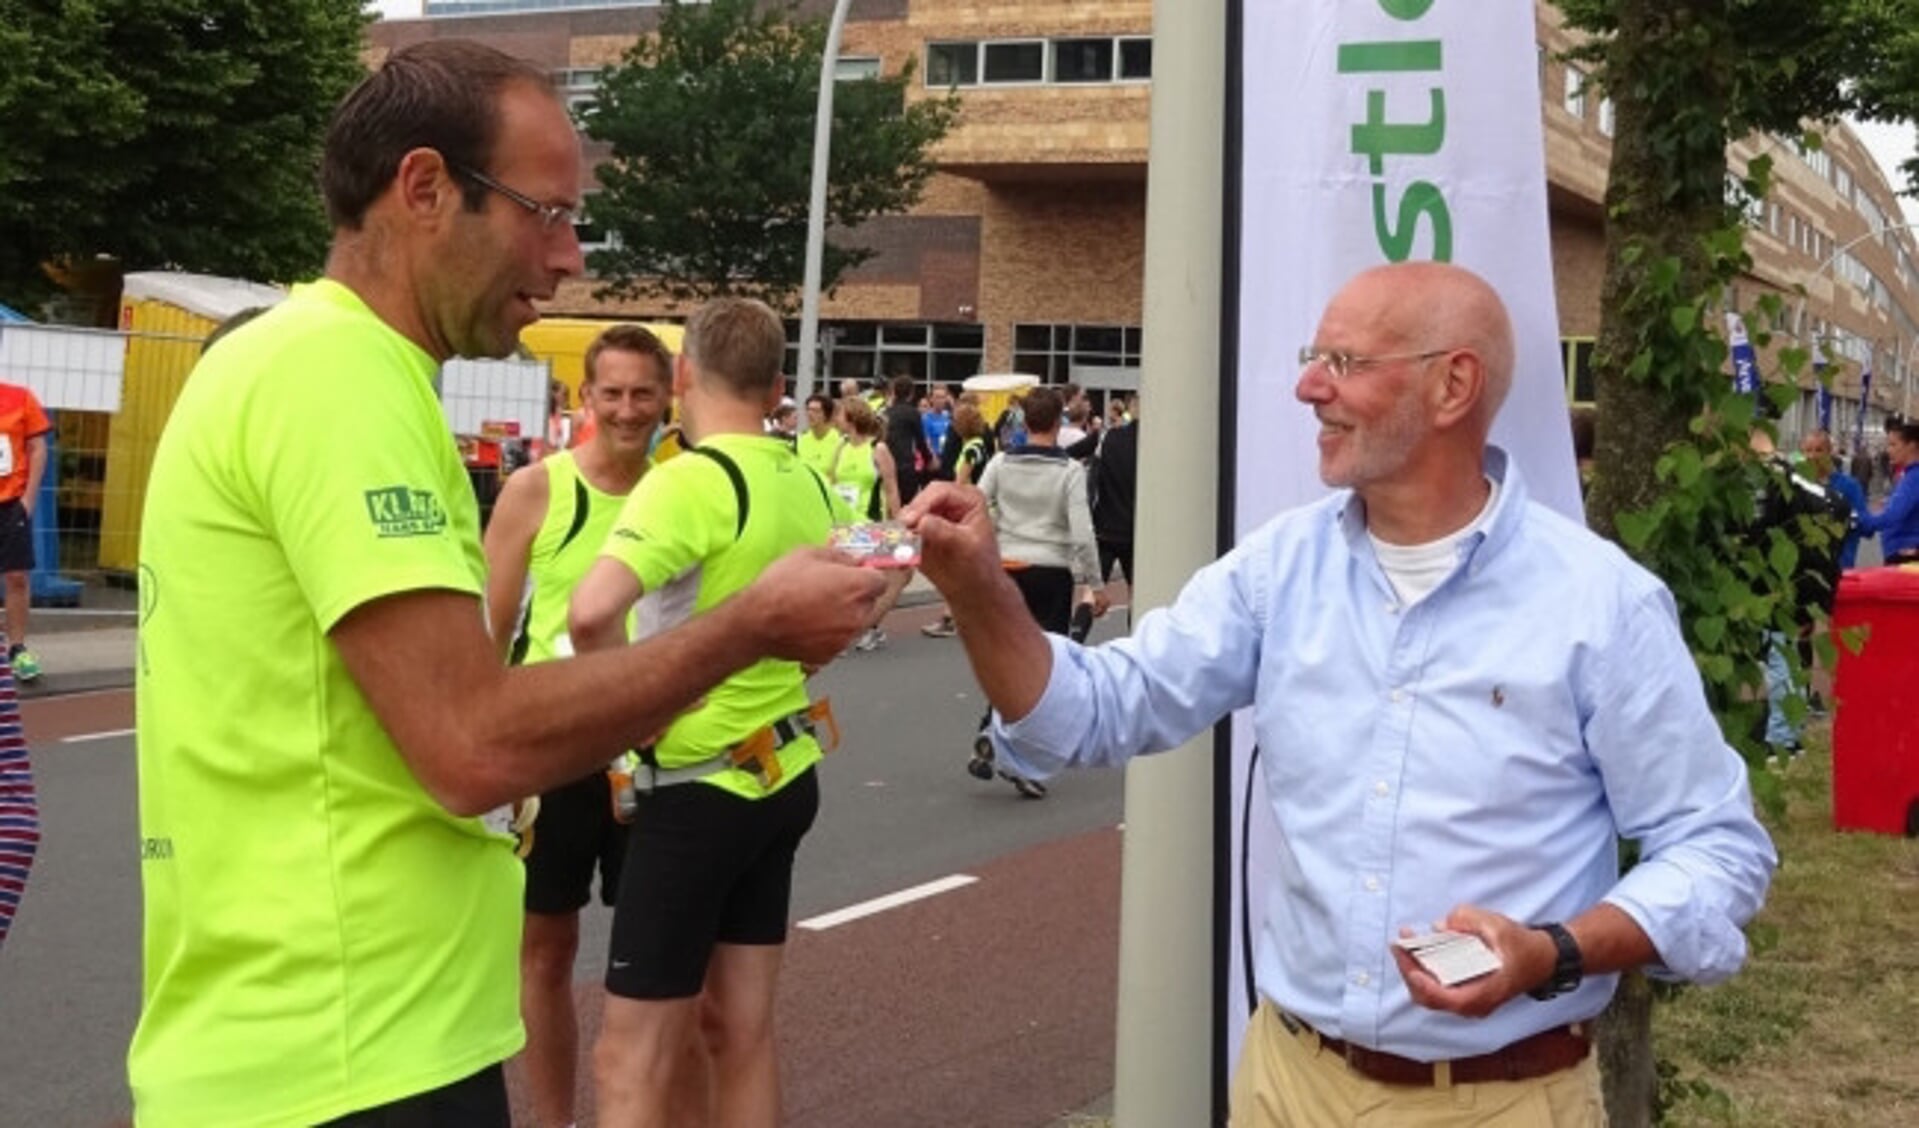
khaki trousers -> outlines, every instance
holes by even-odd
[[[1230,1128],[1606,1128],[1595,1054],[1572,1068],[1532,1080],[1424,1087],[1384,1085],[1351,1070],[1340,1056],[1320,1050],[1317,1034],[1306,1028],[1296,1035],[1287,1030],[1271,1003],[1263,999],[1250,1024],[1230,1095]]]

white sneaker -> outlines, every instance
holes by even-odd
[[[861,652],[871,652],[883,646],[887,640],[887,635],[877,626],[869,628],[854,644],[854,650]]]

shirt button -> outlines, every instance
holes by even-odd
[[[1392,703],[1401,703],[1406,695],[1400,688],[1395,688],[1390,691],[1389,698]]]
[[[1370,982],[1370,975],[1364,971],[1360,971],[1354,977],[1355,984],[1361,987],[1367,986]]]
[[[1388,785],[1384,780],[1375,782],[1373,787],[1373,791],[1375,795],[1382,798],[1387,796],[1390,790]]]
[[[1378,892],[1380,888],[1380,880],[1375,876],[1368,876],[1364,882],[1364,886],[1368,892]]]

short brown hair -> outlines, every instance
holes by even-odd
[[[461,167],[484,172],[491,163],[500,128],[498,104],[503,89],[520,82],[551,92],[551,81],[543,69],[487,46],[462,39],[437,39],[414,44],[393,53],[382,66],[351,91],[335,111],[325,139],[320,177],[328,218],[336,229],[359,230],[369,208],[396,176],[401,159],[413,149],[430,148],[439,152],[451,169]],[[483,207],[486,188],[468,181],[462,194],[469,211]]]
[[[988,430],[984,417],[975,403],[961,402],[955,411],[952,427],[962,438],[969,440],[983,436]]]
[[[597,374],[597,362],[601,354],[609,349],[628,352],[653,359],[656,366],[656,380],[664,387],[671,387],[673,355],[654,333],[641,326],[629,324],[613,324],[603,331],[591,342],[584,356],[584,384],[593,384]]]
[[[1053,432],[1059,428],[1062,406],[1059,394],[1051,388],[1039,387],[1024,394],[1022,405],[1027,432]]]
[[[881,433],[881,425],[879,417],[869,404],[859,397],[845,397],[840,400],[840,406],[847,424],[856,434],[876,436]]]
[[[710,300],[695,311],[686,323],[682,349],[703,375],[722,381],[734,395],[744,398],[758,397],[781,385],[786,344],[784,328],[779,318],[767,304],[753,299],[726,297]]]

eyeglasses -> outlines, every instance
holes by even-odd
[[[1457,347],[1416,353],[1364,356],[1337,350],[1317,350],[1309,346],[1302,346],[1298,354],[1298,361],[1303,369],[1322,364],[1334,381],[1342,381],[1355,371],[1401,361],[1424,361],[1456,351]]]
[[[500,195],[539,218],[544,229],[551,231],[562,225],[573,227],[583,222],[580,208],[558,204],[546,204],[515,190],[486,174],[461,164],[449,161],[448,166],[452,171]]]

